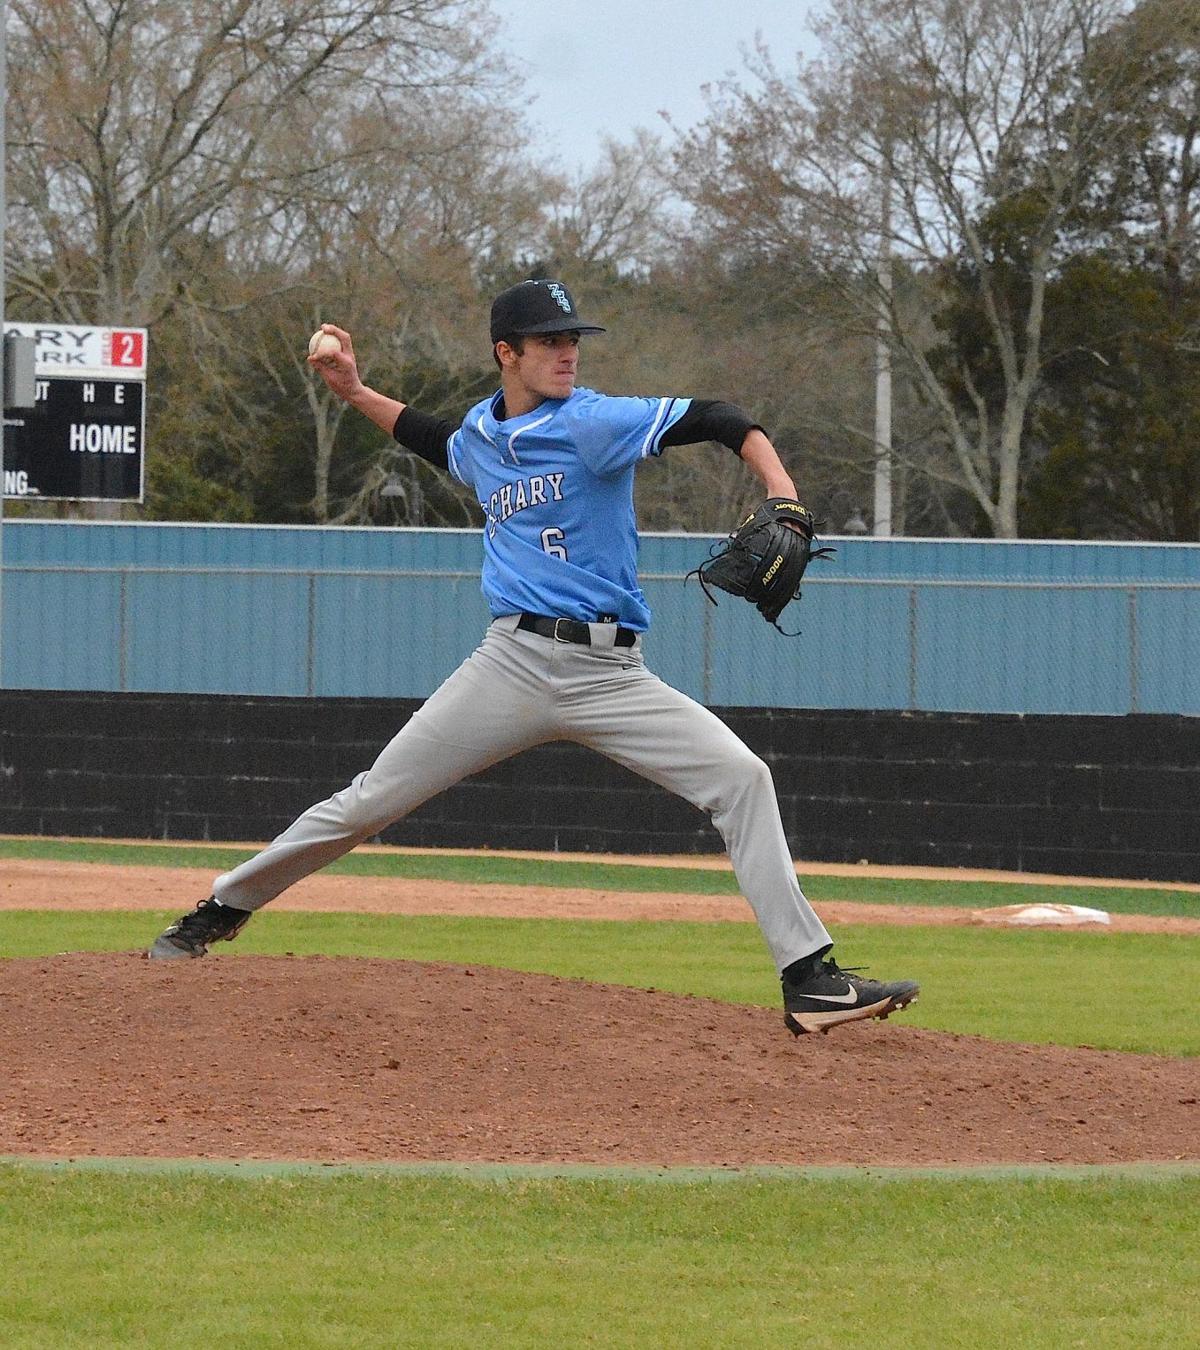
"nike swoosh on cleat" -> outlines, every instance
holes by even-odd
[[[853,1004],[858,1001],[858,992],[855,988],[851,987],[847,993],[843,995],[826,995],[808,994],[803,997],[836,1003]]]

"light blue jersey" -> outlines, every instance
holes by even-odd
[[[638,538],[633,503],[633,470],[648,456],[661,454],[661,438],[688,409],[691,399],[611,397],[578,387],[567,400],[546,400],[528,414],[496,421],[499,393],[472,408],[447,444],[449,468],[454,476],[474,490],[486,516],[482,589],[493,616],[523,612],[595,622],[602,616],[636,631],[646,631],[651,614],[637,579]]]

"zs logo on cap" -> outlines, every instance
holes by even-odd
[[[558,282],[548,282],[547,289],[555,301],[564,312],[568,314],[572,313],[572,307],[571,302],[564,289]]]

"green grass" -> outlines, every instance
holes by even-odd
[[[399,852],[352,853],[327,869],[336,874],[440,880],[470,884],[542,885],[552,887],[713,895],[738,894],[732,871],[601,862],[571,862],[493,855],[415,854]],[[1028,884],[952,880],[929,881],[863,876],[835,877],[803,876],[805,892],[812,901],[853,900],[873,903],[981,908],[1046,899],[1104,909],[1113,913],[1200,917],[1200,893],[1162,889],[1057,885],[1032,887]],[[163,844],[120,844],[37,839],[0,839],[0,857],[203,869],[213,874],[230,869],[254,854],[255,849]]]
[[[13,1350],[105,1350],[109,1347],[541,1347],[560,1343],[612,1347],[837,1347],[862,1339],[929,1347],[1200,1346],[1200,1177],[1172,1175],[1000,1178],[870,1176],[664,1180],[335,1173],[243,1174],[30,1167],[0,1162],[0,1345]],[[835,930],[840,958],[883,976],[920,978],[924,992],[904,1023],[1010,1039],[1200,1056],[1200,1023],[1179,991],[1194,982],[1200,938],[1110,933],[846,926]],[[317,914],[266,911],[217,960],[253,953],[335,954],[495,965],[776,1007],[778,987],[754,925]],[[400,854],[354,854],[338,869],[363,874],[733,894],[728,872]],[[0,956],[141,948],[178,910],[152,912],[0,912]],[[1045,893],[1020,886],[814,878],[810,894],[913,903],[1000,904]],[[241,851],[79,845],[0,840],[0,855],[196,866],[211,873],[247,855]],[[1115,896],[1146,912],[1193,913],[1187,893],[1076,888],[1053,896],[1119,911]]]
[[[733,1180],[707,1183],[535,1180],[487,1182],[445,1177],[309,1176],[264,1180],[183,1173],[153,1176],[0,1166],[0,1250],[5,1251],[0,1343],[11,1350],[123,1347],[418,1347],[590,1345],[608,1347],[840,1347],[859,1342],[940,1347],[1198,1346],[1196,1291],[1200,1283],[1200,1179],[1128,1180]]]
[[[916,978],[922,983],[922,998],[903,1014],[904,1023],[1001,1039],[1183,1055],[1200,1055],[1200,1022],[1190,999],[1179,994],[1193,983],[1200,958],[1200,938],[1159,935],[933,927],[847,926],[833,929],[840,958],[886,978]],[[267,912],[257,916],[232,947],[215,949],[212,959],[239,959],[239,954],[323,954],[418,959],[504,967],[775,1007],[778,988],[762,939],[753,924],[620,922]],[[0,955],[15,957],[87,950],[127,950],[145,946],[175,912],[0,911]]]

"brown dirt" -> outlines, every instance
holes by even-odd
[[[271,904],[274,910],[403,914],[462,914],[516,918],[624,919],[753,922],[752,912],[742,898],[555,888],[541,886],[473,885],[433,881],[319,874],[303,880]],[[202,897],[211,876],[201,870],[5,859],[0,877],[0,910],[20,908],[81,910],[176,909],[184,911]],[[829,924],[968,925],[980,922],[971,910],[944,907],[887,905],[841,901],[820,903],[821,917]],[[1111,925],[1082,931],[1155,932],[1200,935],[1200,918],[1111,915]],[[1030,902],[1042,897],[1031,889]]]
[[[502,971],[380,960],[242,957],[158,966],[131,955],[80,954],[0,963],[0,1154],[745,1165],[753,1163],[950,1164],[1200,1159],[1200,1062],[1067,1048],[1011,1045],[882,1023],[861,1024],[793,1042],[776,1011]],[[753,921],[741,898],[468,885],[323,875],[307,879],[274,903],[278,909],[531,917]],[[5,860],[0,878],[0,908],[185,910],[202,895],[210,877],[196,870]],[[839,903],[820,906],[829,923],[974,923],[970,911]],[[1113,916],[1112,929],[1200,934],[1200,920]]]
[[[80,954],[5,962],[0,997],[0,1154],[93,1155],[738,1165],[758,1163],[854,1164],[1106,1163],[1200,1158],[1200,1064],[1194,1061],[1056,1047],[1013,1045],[883,1023],[858,1024],[794,1042],[774,1011],[511,972],[396,961],[246,956],[160,966],[132,954]]]

